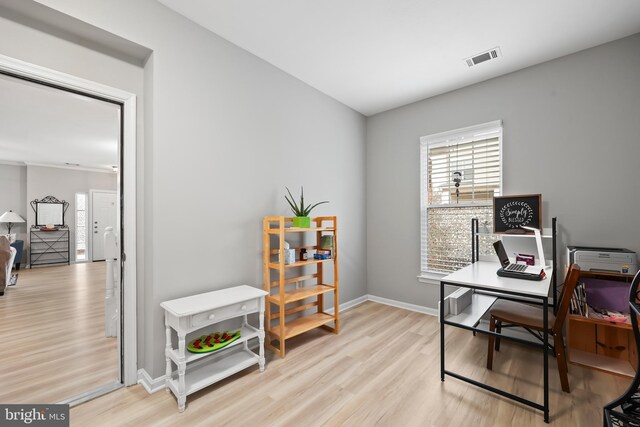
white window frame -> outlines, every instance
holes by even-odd
[[[427,226],[427,209],[437,207],[475,207],[490,206],[490,203],[484,204],[451,204],[430,206],[428,203],[428,172],[425,166],[427,163],[425,158],[428,154],[429,148],[441,146],[453,145],[457,143],[465,143],[475,140],[484,133],[497,133],[499,140],[500,177],[499,184],[500,194],[503,194],[503,129],[501,120],[494,121],[458,129],[420,137],[420,195],[421,199],[420,204],[420,236],[421,240],[420,263],[420,273],[417,278],[420,282],[434,284],[439,284],[439,280],[448,274],[440,272],[427,271],[423,270],[423,261],[427,255],[428,249],[422,245],[428,231]],[[471,246],[471,239],[469,243]]]
[[[74,250],[74,258],[76,263],[84,263],[89,262],[89,225],[90,227],[89,218],[89,208],[88,210],[89,198],[87,192],[76,192],[74,197],[75,201],[74,211],[75,219],[75,227]],[[78,258],[78,227],[78,211],[79,213],[78,204],[78,196],[84,196],[85,202],[85,227],[84,225],[85,233],[85,255],[84,259],[80,260]]]

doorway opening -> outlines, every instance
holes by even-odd
[[[104,393],[124,384],[128,385],[136,383],[135,312],[135,121],[135,95],[0,55],[0,78],[13,78],[19,80],[23,85],[27,82],[39,86],[63,92],[78,99],[99,101],[118,106],[119,127],[117,134],[119,145],[116,149],[117,156],[116,161],[109,161],[110,174],[115,177],[116,186],[118,219],[114,228],[117,234],[118,250],[116,262],[118,269],[118,297],[119,310],[117,343],[113,360],[115,367],[114,383],[96,384],[89,390],[78,387],[73,388],[73,394],[49,399],[33,397],[23,401],[49,403],[59,402],[73,404],[95,397],[96,393]],[[66,198],[74,204],[73,226],[68,228],[74,235],[71,247],[74,262],[67,266],[55,266],[60,269],[68,267],[80,269],[91,264],[86,262],[91,259],[89,209],[88,191],[76,191]],[[79,371],[73,370],[83,365],[78,353],[72,348],[71,344],[60,339],[62,356],[75,361],[75,367],[68,371],[70,377],[65,377],[57,365],[54,375],[51,370],[42,377],[51,377],[57,387],[63,383],[76,381],[83,376]],[[48,296],[62,300],[60,289],[50,286],[46,291],[54,291]],[[100,280],[101,285],[85,288],[98,291],[104,295],[104,280]],[[0,159],[5,161],[0,163],[17,166],[21,162],[16,159]],[[79,304],[72,308],[72,312],[79,312],[92,304]],[[51,329],[63,331],[67,335],[73,324]],[[27,242],[32,224],[27,223],[23,233]],[[39,388],[32,383],[28,389],[21,390],[27,395]],[[65,167],[56,164],[59,173],[63,169],[73,169],[75,161]],[[43,353],[49,357],[49,367],[55,354],[49,350]],[[124,251],[134,254],[125,265]],[[32,167],[45,168],[52,166],[30,162]],[[26,366],[19,369],[27,369],[33,375],[33,366]],[[32,269],[42,275],[44,267]],[[1,399],[6,403],[16,399]],[[21,271],[21,279],[28,277]],[[1,156],[6,158],[7,152],[2,152]],[[17,286],[26,284],[25,279]],[[5,365],[8,359],[2,358]],[[27,247],[24,254],[29,255]],[[7,383],[2,379],[5,388]],[[55,340],[48,342],[56,344]],[[20,389],[16,386],[13,391]]]

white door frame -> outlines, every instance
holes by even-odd
[[[19,76],[54,85],[115,101],[123,104],[122,140],[121,145],[124,164],[120,166],[118,188],[124,188],[124,209],[122,217],[125,233],[124,232],[123,252],[128,255],[122,264],[124,273],[123,282],[124,301],[122,309],[124,322],[121,340],[123,347],[124,366],[122,380],[126,386],[137,384],[136,287],[136,149],[137,142],[136,137],[136,95],[111,87],[2,55],[0,55],[0,70]]]
[[[89,240],[88,244],[91,248],[88,252],[88,263],[93,261],[93,211],[93,197],[96,192],[105,193],[111,193],[116,194],[116,198],[119,193],[119,191],[94,189],[90,189],[89,192],[88,202],[87,203],[89,207],[89,214],[90,224],[88,228]],[[119,214],[117,211],[116,216],[117,223],[114,227],[114,232],[118,233],[120,223]],[[119,202],[116,203],[119,204]]]

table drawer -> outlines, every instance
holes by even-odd
[[[205,312],[196,314],[191,317],[191,327],[195,327],[202,326],[220,321],[248,313],[256,312],[258,308],[258,300],[256,299],[251,300],[223,307]]]

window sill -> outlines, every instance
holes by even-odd
[[[442,278],[446,276],[447,275],[443,273],[425,272],[417,276],[418,281],[422,283],[433,285],[439,285]]]

